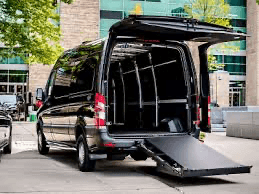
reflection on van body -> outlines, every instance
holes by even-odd
[[[209,132],[210,128],[208,120],[209,86],[206,51],[209,46],[215,43],[245,38],[243,34],[238,34],[225,27],[180,18],[167,17],[131,16],[111,27],[109,38],[86,43],[65,52],[57,61],[50,75],[42,96],[42,89],[38,89],[37,99],[45,102],[38,112],[37,132],[38,136],[38,149],[41,154],[47,154],[51,145],[67,148],[73,148],[77,149],[78,166],[81,171],[93,171],[97,159],[123,159],[128,155],[137,160],[144,160],[150,157],[157,162],[160,170],[178,176],[196,176],[250,172],[250,167],[237,164],[211,149],[199,143],[198,138],[200,130]],[[200,56],[200,90],[198,93],[198,85],[193,60],[185,40],[203,42],[199,48]],[[196,167],[192,170],[192,164],[185,161],[197,161]],[[215,164],[212,158],[221,158],[221,162]],[[200,155],[201,148],[205,154]]]

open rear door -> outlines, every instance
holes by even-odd
[[[251,166],[245,166],[237,163],[229,159],[206,145],[203,144],[199,141],[190,135],[180,135],[182,136],[166,137],[159,137],[147,139],[146,140],[145,144],[139,145],[139,148],[156,161],[157,161],[158,165],[160,171],[171,174],[177,176],[184,177],[207,176],[212,175],[233,174],[246,173],[250,173]]]
[[[110,29],[110,37],[121,38],[125,37],[129,38],[130,36],[134,42],[134,40],[146,42],[161,42],[170,40],[179,41],[188,41],[199,42],[204,43],[199,46],[200,64],[200,98],[199,100],[201,115],[200,129],[205,132],[209,132],[211,131],[209,119],[209,105],[210,101],[209,78],[207,56],[207,50],[209,46],[219,43],[223,42],[244,40],[247,35],[243,33],[236,33],[233,29],[217,25],[199,21],[195,19],[181,18],[177,17],[159,16],[142,16],[132,15],[120,21],[113,25]]]
[[[215,44],[220,42],[224,42],[244,39],[246,35],[242,33],[238,33],[229,28],[217,25],[199,21],[195,19],[181,18],[177,17],[159,16],[148,16],[130,15],[129,17],[122,20],[114,24],[110,29],[110,33],[116,34],[116,36],[125,37],[134,37],[146,39],[161,40],[189,41],[202,42],[206,43]]]
[[[166,42],[170,40],[177,41],[186,41],[203,42],[199,47],[200,61],[200,101],[202,112],[201,130],[206,131],[210,131],[208,119],[209,87],[209,81],[207,55],[207,48],[212,45],[217,43],[245,39],[246,34],[234,32],[233,29],[198,21],[194,19],[158,16],[130,16],[111,26],[109,37],[110,42],[122,39],[124,38],[146,43],[159,43]],[[249,173],[251,166],[246,166],[236,163],[209,147],[201,143],[191,135],[183,134],[184,135],[165,137],[158,137],[146,139],[144,143],[138,143],[138,148],[154,159],[158,164],[160,170],[177,176],[184,177],[203,176],[225,174]],[[110,50],[113,44],[110,44],[106,57],[109,58]]]

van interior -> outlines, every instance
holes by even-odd
[[[107,88],[107,107],[109,128],[108,128],[110,135],[116,136],[125,135],[143,135],[187,132],[188,113],[186,108],[187,104],[188,84],[186,84],[186,71],[183,64],[183,59],[177,47],[173,47],[151,44],[129,43],[119,43],[114,47],[110,61],[110,65],[107,70],[108,85]]]

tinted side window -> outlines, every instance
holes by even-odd
[[[71,89],[70,90],[70,85],[72,74],[70,70],[64,70],[63,68],[59,68],[57,71],[55,78],[55,80],[53,88],[53,94],[55,97],[59,97],[68,95],[69,94]]]
[[[83,62],[79,63],[76,67],[76,70],[72,72],[71,87],[71,93],[75,93],[79,92],[92,90],[93,88],[95,72],[94,70],[97,62],[95,59],[88,59]]]

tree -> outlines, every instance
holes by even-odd
[[[0,41],[5,47],[0,50],[0,57],[7,57],[20,56],[26,59],[27,64],[34,63],[53,64],[54,62],[63,50],[60,44],[61,31],[60,29],[59,22],[60,18],[57,12],[58,6],[57,1],[51,0],[0,0]],[[73,0],[60,0],[66,3],[71,4]]]
[[[215,71],[219,69],[219,68],[223,68],[224,66],[224,64],[218,64],[216,60],[216,57],[213,55],[209,54],[208,57],[209,70],[211,71]]]
[[[206,22],[220,25],[228,27],[230,27],[230,19],[228,18],[230,13],[230,6],[223,0],[190,0],[190,4],[186,4],[184,7],[185,11],[190,17],[198,19],[198,20]]]
[[[185,12],[189,15],[189,17],[197,19],[201,21],[215,24],[220,25],[227,27],[230,27],[230,19],[228,18],[230,13],[230,6],[223,0],[190,0],[190,3],[185,5],[184,8]],[[217,65],[215,56],[209,54],[208,58],[209,70],[212,71],[216,70],[220,67],[224,67],[224,64],[218,64]],[[217,45],[217,47],[221,47],[222,49],[226,49],[234,51],[238,50],[235,46],[227,45],[223,43],[224,44]],[[207,52],[210,53],[210,51]]]
[[[256,0],[256,3],[259,4],[259,0]]]

